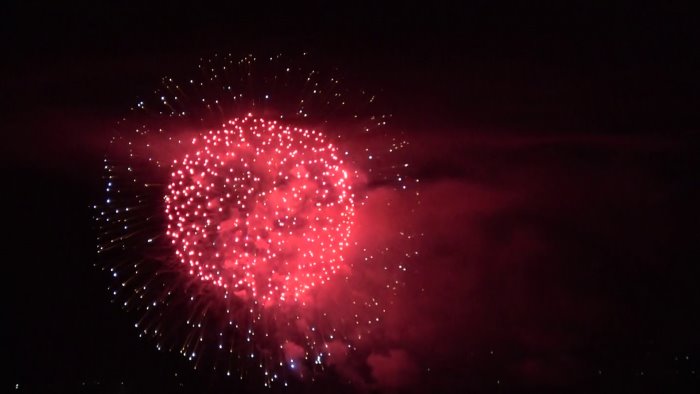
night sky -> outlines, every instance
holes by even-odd
[[[247,392],[264,390],[258,383],[227,380],[204,371],[195,371],[180,355],[158,352],[151,341],[139,337],[131,316],[110,302],[105,274],[94,266],[96,237],[90,205],[101,196],[101,162],[112,127],[140,95],[151,90],[163,75],[188,72],[200,57],[217,52],[250,53],[309,52],[320,66],[338,66],[351,84],[375,88],[393,111],[392,127],[410,140],[412,171],[422,182],[422,207],[409,220],[426,235],[416,242],[422,257],[412,263],[397,303],[382,324],[388,339],[359,367],[364,382],[349,384],[343,371],[330,372],[316,381],[295,384],[286,392],[698,392],[700,385],[700,233],[698,229],[700,192],[700,76],[697,16],[681,3],[627,2],[612,6],[573,2],[558,5],[504,4],[446,6],[433,2],[391,5],[315,3],[302,7],[272,4],[134,4],[115,7],[97,2],[50,3],[19,2],[3,6],[1,82],[3,205],[5,212],[4,263],[10,303],[4,326],[9,327],[10,369],[3,386],[21,392],[161,393]]]

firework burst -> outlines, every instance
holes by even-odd
[[[202,134],[200,147],[196,138],[192,140],[194,151],[179,162],[175,160],[165,201],[168,224],[166,235],[170,237],[180,261],[190,267],[190,274],[198,276],[202,280],[233,291],[241,299],[255,299],[267,304],[291,300],[298,302],[307,291],[330,280],[341,268],[343,250],[347,247],[354,215],[354,197],[347,169],[334,145],[326,142],[324,136],[314,131],[280,126],[277,122],[251,118],[249,114],[246,118],[229,121],[227,128]]]
[[[364,245],[358,230],[369,191],[379,186],[401,191],[410,190],[416,181],[405,175],[408,165],[400,155],[407,142],[385,131],[390,115],[379,109],[371,93],[346,89],[335,75],[304,66],[307,56],[292,60],[279,56],[261,59],[249,55],[239,60],[228,55],[202,59],[196,77],[180,79],[165,77],[150,99],[142,99],[119,123],[104,162],[106,197],[95,205],[100,266],[115,279],[110,290],[116,302],[135,314],[140,335],[153,337],[158,349],[180,352],[199,369],[209,367],[226,375],[246,376],[258,371],[265,385],[287,384],[291,376],[311,378],[357,349],[379,324],[390,302],[386,297],[401,285],[398,275],[414,252]]]

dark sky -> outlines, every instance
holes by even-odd
[[[394,5],[313,3],[304,7],[272,4],[135,4],[116,7],[97,2],[58,3],[18,2],[6,6],[0,17],[2,37],[2,154],[7,236],[4,248],[10,294],[10,375],[2,385],[30,392],[222,392],[240,388],[194,371],[177,356],[157,353],[149,341],[138,339],[130,317],[109,303],[104,277],[93,267],[95,239],[88,206],[98,196],[102,145],[116,119],[164,74],[188,71],[200,57],[216,52],[252,53],[309,50],[321,65],[341,67],[351,81],[383,90],[381,97],[394,108],[394,124],[412,139],[414,172],[424,183],[423,211],[413,219],[427,234],[420,246],[424,259],[409,275],[402,301],[386,324],[397,331],[394,351],[368,362],[376,391],[485,392],[697,392],[700,382],[700,289],[700,235],[698,231],[700,95],[697,16],[685,4],[557,2],[547,5],[493,3],[445,6],[434,2]],[[299,391],[354,390],[329,378],[321,384],[298,387]]]

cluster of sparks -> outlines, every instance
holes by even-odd
[[[248,116],[230,121],[223,130],[212,130],[192,142],[195,152],[174,163],[165,206],[168,223],[167,235],[171,238],[178,257],[199,278],[235,292],[238,297],[260,299],[263,304],[299,300],[309,289],[330,280],[341,268],[344,248],[348,247],[354,214],[354,196],[349,178],[349,170],[339,155],[337,148],[316,131],[285,126]]]
[[[357,243],[357,226],[370,182],[402,192],[412,185],[404,172],[409,165],[395,157],[407,143],[385,135],[378,145],[350,148],[339,138],[329,137],[338,131],[333,121],[347,130],[343,140],[367,141],[367,136],[384,126],[390,115],[366,112],[375,97],[364,92],[355,97],[335,79],[313,70],[307,71],[278,55],[261,64],[251,55],[238,60],[229,55],[205,60],[198,66],[204,77],[179,83],[166,76],[153,101],[138,100],[132,117],[123,118],[104,161],[107,197],[95,207],[99,234],[97,250],[103,261],[100,266],[116,279],[110,293],[125,309],[137,312],[140,335],[153,337],[159,350],[177,351],[195,363],[195,369],[206,364],[229,375],[236,374],[243,379],[253,365],[261,369],[266,387],[281,380],[286,387],[288,374],[303,378],[334,363],[333,356],[357,349],[359,342],[370,334],[391,302],[382,299],[373,288],[393,293],[402,283],[387,274],[391,267],[402,272],[413,253],[384,247],[371,249]],[[400,232],[410,243],[412,234]]]

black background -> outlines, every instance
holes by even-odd
[[[502,221],[489,222],[483,232],[498,234],[515,222],[545,228],[554,252],[544,270],[519,274],[528,289],[547,289],[538,297],[569,300],[568,293],[585,294],[595,312],[582,319],[556,318],[563,309],[575,315],[582,304],[553,307],[532,304],[533,314],[493,316],[483,312],[480,335],[460,331],[466,324],[456,312],[456,328],[432,332],[455,343],[451,351],[424,362],[434,371],[409,390],[473,391],[694,392],[699,385],[700,323],[698,200],[699,65],[697,15],[685,3],[649,2],[557,2],[550,4],[483,2],[461,5],[434,2],[393,4],[316,2],[302,6],[269,2],[214,4],[186,3],[109,5],[105,2],[23,3],[2,6],[2,163],[5,236],[4,264],[11,308],[3,321],[9,326],[10,374],[3,386],[36,392],[229,392],[233,386],[194,371],[176,356],[157,353],[150,342],[138,339],[129,317],[109,302],[104,277],[94,267],[94,237],[88,207],[99,191],[101,144],[110,126],[138,96],[151,89],[163,74],[191,69],[199,57],[218,51],[241,53],[309,50],[320,62],[346,69],[352,80],[383,88],[383,98],[396,108],[396,124],[420,140],[433,141],[437,153],[416,158],[426,182],[444,179],[502,181],[535,191],[542,200]],[[533,333],[542,325],[555,325],[555,344],[523,348],[506,334],[485,334],[508,324],[529,324]],[[533,380],[507,366],[516,353],[540,355],[557,367]],[[485,310],[508,311],[513,306],[487,290],[479,291]],[[449,258],[457,262],[468,254],[453,246]],[[503,349],[507,359],[490,358],[493,348]],[[325,385],[298,387],[303,391],[327,390]],[[461,292],[450,293],[459,311]],[[486,274],[484,288],[499,282]],[[457,226],[455,239],[469,236]],[[502,147],[517,144],[515,152]]]

